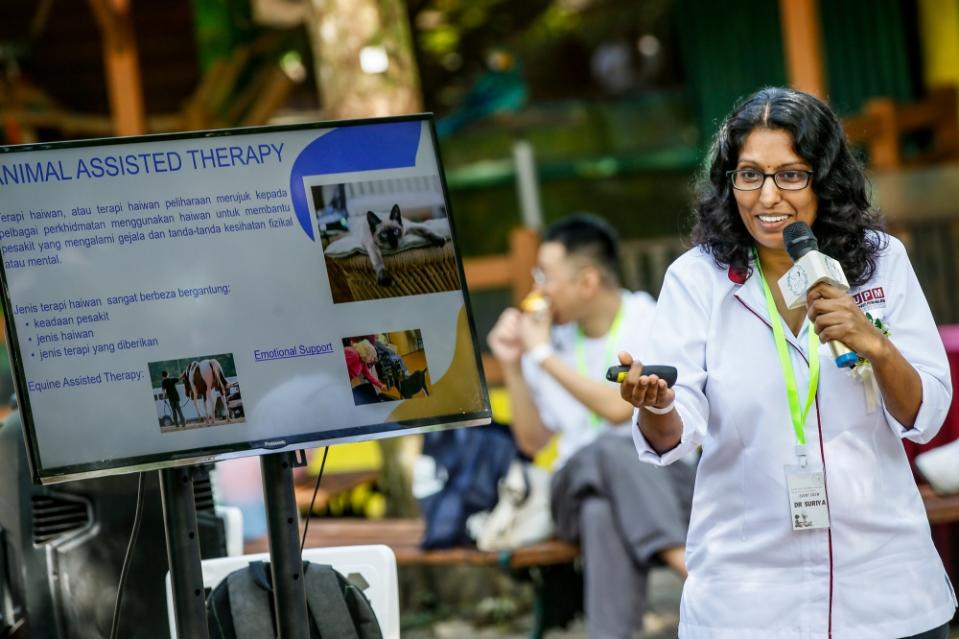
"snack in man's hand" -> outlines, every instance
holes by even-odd
[[[520,305],[522,310],[527,313],[538,313],[545,312],[549,307],[549,303],[541,292],[534,290],[524,298]]]

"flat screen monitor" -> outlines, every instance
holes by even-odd
[[[489,404],[431,116],[418,116],[17,146],[0,148],[0,236],[4,315],[34,480],[45,483],[402,434],[443,427],[488,423]]]

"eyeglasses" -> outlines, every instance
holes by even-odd
[[[569,265],[565,268],[562,268],[548,274],[541,267],[536,266],[531,269],[532,278],[536,287],[541,290],[558,281],[573,279],[583,270],[584,266],[579,266]]]
[[[545,285],[547,281],[547,277],[543,270],[539,267],[533,267],[531,270],[531,275],[533,280],[536,287],[542,289]]]
[[[726,175],[731,179],[731,183],[734,189],[742,191],[754,191],[762,188],[767,178],[772,177],[775,185],[781,190],[792,191],[802,190],[808,186],[814,172],[809,170],[793,169],[786,169],[770,173],[763,173],[755,169],[748,168],[744,169],[727,171]]]

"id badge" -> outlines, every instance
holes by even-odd
[[[823,469],[817,466],[811,465],[802,466],[785,466],[790,510],[790,521],[793,531],[799,531],[825,529],[829,528],[829,516]]]

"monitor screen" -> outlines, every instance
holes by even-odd
[[[5,320],[34,479],[44,483],[392,435],[440,427],[488,423],[489,405],[431,117],[423,116],[6,147],[0,150],[0,239]]]

